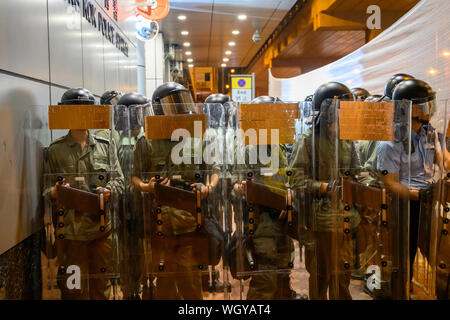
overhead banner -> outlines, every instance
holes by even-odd
[[[251,102],[255,97],[255,87],[254,74],[249,75],[231,75],[232,100],[235,102]]]

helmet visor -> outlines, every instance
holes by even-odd
[[[412,108],[412,117],[415,118],[428,118],[428,119],[437,111],[436,100],[435,101],[434,99],[427,102],[421,103],[413,103]]]
[[[188,91],[177,91],[165,97],[160,99],[160,102],[162,105],[167,104],[193,104],[194,102],[190,92]]]

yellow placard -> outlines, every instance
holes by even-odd
[[[358,140],[381,141],[394,141],[394,117],[395,107],[394,102],[374,102],[352,101],[340,101],[340,108],[339,122],[340,126],[340,140]]]
[[[160,140],[171,139],[173,132],[178,129],[184,129],[190,132],[191,137],[195,137],[196,134],[195,129],[196,121],[199,126],[201,123],[201,133],[202,137],[206,130],[207,118],[207,114],[191,114],[189,115],[179,115],[157,116],[147,116],[145,119],[145,124],[146,140]]]
[[[93,105],[55,105],[49,106],[48,110],[49,128],[52,130],[64,129],[75,130],[100,129],[111,129],[111,106]]]
[[[232,89],[252,89],[252,77],[250,76],[244,76],[240,77],[232,77]]]

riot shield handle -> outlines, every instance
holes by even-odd
[[[105,225],[105,216],[104,197],[104,188],[100,188],[99,191],[99,205],[100,223],[100,231],[103,232],[106,230]]]
[[[286,198],[286,210],[288,218],[288,226],[291,227],[292,227],[293,223],[292,220],[292,212],[293,208],[292,203],[292,192],[291,188],[289,188],[287,189]]]

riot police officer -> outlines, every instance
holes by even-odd
[[[333,178],[333,166],[337,157],[339,176],[343,175],[343,171],[352,170],[359,167],[359,163],[354,144],[345,140],[339,140],[338,152],[335,145],[337,120],[336,113],[336,98],[342,100],[353,100],[353,94],[345,85],[335,82],[331,82],[322,85],[317,89],[313,97],[313,110],[317,115],[314,120],[314,127],[306,132],[298,139],[291,165],[294,170],[294,187],[302,187],[312,193],[310,197],[314,199],[309,212],[304,212],[306,224],[304,237],[308,239],[308,243],[305,247],[305,262],[309,277],[309,287],[310,299],[327,299],[327,294],[330,299],[352,299],[349,289],[350,279],[350,272],[345,269],[344,265],[353,262],[353,251],[351,241],[342,241],[343,237],[338,237],[339,223],[333,208],[341,205],[332,202],[337,201],[333,196],[339,188],[339,179]],[[350,213],[350,223],[352,231],[357,227],[359,216],[353,209]]]
[[[443,163],[446,169],[450,168],[450,156],[447,150],[443,152],[435,129],[431,126],[429,121],[436,108],[435,93],[426,82],[416,79],[409,79],[401,82],[395,87],[392,97],[395,101],[408,100],[412,102],[411,145],[409,146],[401,142],[392,142],[384,141],[379,143],[377,150],[377,169],[381,172],[386,172],[382,176],[383,181],[388,189],[401,195],[402,199],[409,199],[409,244],[410,278],[412,278],[412,268],[418,245],[419,221],[421,206],[426,203],[421,202],[421,198],[433,186],[433,166]],[[408,156],[409,148],[411,149],[411,164]],[[427,249],[421,247],[425,255]]]
[[[111,286],[107,273],[112,273],[113,239],[112,235],[114,231],[111,224],[114,205],[104,207],[104,223],[101,218],[101,212],[93,213],[80,212],[74,209],[69,209],[57,212],[63,214],[57,225],[57,237],[56,246],[60,277],[58,283],[61,290],[62,299],[109,299]],[[58,180],[54,186],[48,186],[44,194],[49,196],[54,208],[60,201],[57,189],[58,185],[82,190],[91,193],[98,193],[102,195],[105,202],[109,203],[116,200],[123,190],[123,175],[117,157],[113,156],[116,152],[109,140],[92,133],[85,129],[69,130],[66,135],[52,142],[48,149],[46,169],[46,182],[55,182],[57,176]],[[88,90],[81,88],[67,90],[62,96],[60,105],[94,105],[96,100]],[[68,288],[66,271],[69,266],[79,266],[81,274],[81,286],[77,288]]]
[[[286,212],[258,204],[253,204],[255,212],[258,212],[256,228],[251,236],[247,241],[247,245],[253,257],[256,268],[251,274],[251,278],[247,295],[247,300],[281,300],[299,299],[303,298],[292,289],[290,281],[290,267],[294,250],[294,244],[292,240],[287,234],[287,225]],[[262,168],[268,168],[268,164],[263,164],[259,159],[256,164],[251,163],[250,155],[256,146],[250,145],[243,147],[246,161],[244,166],[239,164],[236,168],[234,175],[237,181],[234,185],[234,192],[238,195],[244,195],[246,186],[242,180],[249,174],[239,170],[249,171],[256,181],[265,185],[275,185],[284,190],[286,181],[283,173],[288,166],[288,151],[286,145],[272,145],[268,143],[268,145],[258,145],[258,152],[265,148],[267,153],[278,158],[279,168],[277,173],[265,179],[257,177]],[[273,104],[273,108],[277,108],[277,104],[282,102],[278,97],[262,96],[254,99],[250,104]],[[244,230],[247,235],[249,228],[249,221],[246,211],[250,205],[247,201],[243,207],[241,215],[244,222]]]
[[[158,220],[161,231],[156,232],[157,224],[153,222],[144,222],[146,242],[150,244],[151,250],[146,250],[148,272],[156,277],[156,285],[154,289],[154,298],[159,299],[182,299],[199,300],[203,299],[201,277],[201,273],[204,268],[198,260],[201,254],[208,254],[207,244],[208,240],[197,234],[202,228],[190,212],[184,209],[176,209],[176,203],[177,199],[173,199],[174,204],[156,208],[155,197],[155,188],[157,183],[170,187],[187,191],[198,190],[203,200],[208,199],[217,186],[219,179],[217,173],[213,173],[207,178],[200,173],[204,169],[208,169],[206,165],[195,164],[192,160],[195,155],[191,153],[191,164],[181,163],[175,163],[171,156],[172,150],[178,143],[169,139],[149,140],[142,136],[137,142],[134,154],[133,176],[132,181],[136,190],[150,197],[143,197],[147,207],[160,213],[162,218]],[[171,81],[160,86],[154,91],[149,115],[154,116],[180,114],[186,115],[197,112],[191,94],[180,84]],[[198,142],[197,138],[187,140],[193,151]],[[146,219],[150,213],[145,211]]]

